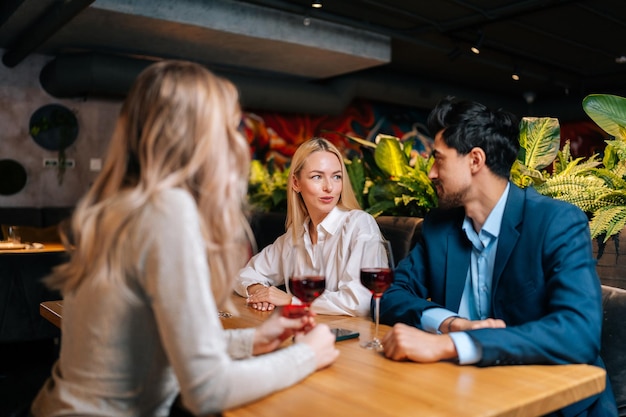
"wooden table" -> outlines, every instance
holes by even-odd
[[[331,326],[358,330],[360,338],[338,342],[337,346],[341,352],[339,359],[330,367],[315,373],[297,385],[273,394],[253,403],[223,413],[224,417],[331,416],[368,416],[387,417],[408,416],[433,417],[509,416],[524,417],[540,416],[602,391],[605,386],[605,370],[589,365],[537,365],[480,367],[455,365],[451,363],[422,364],[391,361],[376,353],[360,347],[360,343],[373,337],[374,324],[366,319],[341,316],[320,316],[316,319]],[[244,298],[232,296],[240,315],[222,319],[225,328],[247,327],[257,325],[270,314],[256,311],[246,306]],[[41,303],[41,314],[58,325],[61,319],[62,302]],[[380,330],[383,335],[390,327],[381,325]],[[258,378],[250,383],[263,383],[263,375]]]
[[[54,253],[63,252],[66,250],[62,243],[43,243],[43,247],[39,248],[32,248],[10,249],[6,249],[0,248],[0,255],[5,254],[22,254],[45,253]]]
[[[61,327],[62,312],[63,306],[63,300],[53,300],[51,301],[45,301],[40,303],[39,311],[41,316],[59,328]]]

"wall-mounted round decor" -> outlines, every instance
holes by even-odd
[[[38,145],[48,150],[62,150],[73,144],[77,137],[78,133],[78,123],[75,114],[70,110],[64,106],[57,104],[51,104],[40,107],[32,114],[29,124],[29,131],[32,137]]]
[[[0,162],[0,195],[11,195],[17,193],[23,189],[26,184],[27,179],[27,175],[26,171],[22,165],[16,161],[11,159],[2,159]]]

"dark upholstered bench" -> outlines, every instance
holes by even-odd
[[[626,416],[626,290],[609,286],[603,285],[602,289],[604,322],[603,323],[601,353],[615,396],[620,416]]]

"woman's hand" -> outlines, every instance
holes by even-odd
[[[339,351],[335,346],[335,336],[326,324],[318,324],[307,333],[300,333],[296,335],[295,340],[298,343],[306,343],[315,352],[316,364],[316,369],[319,370],[332,364],[339,357]]]
[[[315,327],[314,315],[310,314],[299,318],[287,318],[282,316],[281,309],[278,309],[264,321],[261,325],[256,328],[253,344],[253,354],[257,355],[273,351],[279,347],[285,340],[299,333],[304,333],[309,331]]]
[[[247,302],[252,308],[262,311],[271,311],[277,306],[283,306],[291,303],[292,297],[285,292],[273,286],[267,287],[261,284],[253,284],[247,288],[248,293]]]

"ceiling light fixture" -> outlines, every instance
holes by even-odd
[[[315,0],[311,2],[311,7],[316,8],[322,8],[323,6],[321,0]]]
[[[511,77],[514,81],[519,81],[520,79],[520,77],[519,72],[517,67],[514,67]]]
[[[479,31],[479,34],[477,40],[472,46],[470,49],[474,54],[480,54],[480,48],[482,45],[483,40],[484,38],[484,34],[481,29],[481,31]]]

